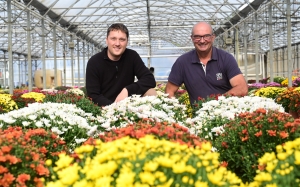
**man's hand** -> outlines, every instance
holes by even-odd
[[[115,101],[116,102],[118,102],[126,98],[127,96],[128,98],[128,90],[125,88],[123,88],[123,89],[116,98]]]
[[[180,87],[168,81],[165,89],[165,93],[168,94],[169,99],[170,98],[175,97],[175,94],[179,88]]]

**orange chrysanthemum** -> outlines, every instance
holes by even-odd
[[[25,184],[26,182],[26,181],[30,180],[30,175],[26,174],[23,173],[23,174],[18,175],[17,179],[15,180],[20,184]]]
[[[262,136],[262,131],[261,130],[253,135],[257,136],[255,137],[259,137]]]
[[[282,130],[279,134],[282,139],[284,139],[288,137],[289,135],[287,132],[283,131]]]

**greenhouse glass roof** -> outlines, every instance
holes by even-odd
[[[272,29],[273,48],[280,48],[287,45],[289,36],[293,44],[300,42],[300,1],[294,0],[287,1],[281,0],[216,0],[212,1],[204,0],[174,0],[170,1],[138,0],[8,0],[0,2],[0,20],[1,24],[0,33],[0,47],[2,58],[11,46],[14,55],[28,55],[28,45],[30,45],[32,58],[41,58],[43,50],[47,57],[51,57],[55,53],[53,45],[57,46],[55,50],[58,57],[62,57],[68,49],[68,43],[73,40],[76,45],[80,45],[80,52],[86,51],[87,47],[94,47],[100,50],[105,47],[106,29],[113,23],[120,22],[125,24],[129,30],[129,48],[134,48],[142,55],[150,57],[168,55],[177,55],[193,48],[190,37],[192,26],[199,21],[206,21],[211,23],[217,36],[215,43],[216,46],[230,50],[241,50],[247,43],[247,49],[250,53],[258,45],[259,52],[263,53],[269,50],[270,42],[269,36],[270,32],[270,24]],[[229,38],[233,39],[237,42],[230,42]],[[289,27],[292,33],[289,35]]]

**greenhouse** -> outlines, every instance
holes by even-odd
[[[236,57],[242,71],[247,79],[253,79],[257,81],[262,78],[278,76],[290,76],[299,69],[298,45],[299,41],[299,1],[267,1],[255,0],[249,1],[245,0],[237,1],[215,1],[211,3],[207,1],[172,1],[168,2],[146,1],[67,1],[55,0],[43,1],[34,0],[20,1],[9,0],[11,1],[1,1],[1,44],[1,86],[19,86],[28,82],[30,86],[34,85],[34,74],[36,70],[43,69],[42,75],[46,77],[46,70],[51,69],[62,74],[61,75],[62,85],[84,85],[85,77],[85,66],[90,56],[104,48],[107,28],[111,23],[122,22],[128,27],[130,34],[128,47],[137,51],[141,56],[148,67],[154,66],[156,70],[156,79],[166,81],[167,74],[177,57],[181,54],[193,48],[190,36],[192,26],[199,21],[206,21],[212,24],[216,37],[214,45],[230,52]],[[47,88],[46,79],[43,79],[43,87]],[[58,84],[55,80],[54,85]]]
[[[283,187],[300,185],[300,0],[173,0],[169,1],[137,0],[0,0],[0,7],[0,138],[0,187],[18,186],[57,187],[89,187],[108,186],[127,187],[203,187],[208,186]],[[190,65],[188,70],[182,65],[188,54],[196,54],[201,73]],[[110,73],[109,66],[90,67],[96,56],[112,62],[116,75]],[[125,44],[126,52],[116,55],[109,51],[110,40]],[[214,76],[219,82],[211,83],[210,71],[215,73],[217,67],[212,63],[218,60],[227,66],[227,61],[234,62],[228,68],[220,67]],[[117,64],[129,54],[134,58],[124,74]],[[200,51],[207,46],[212,47],[209,58],[202,58]],[[130,37],[121,28],[109,30],[114,24],[126,25]],[[97,71],[104,74],[98,77],[100,83],[89,82]],[[102,79],[104,75],[119,80],[112,83]],[[108,38],[109,33],[119,32],[120,38]],[[119,89],[105,99],[110,91],[121,85],[123,89]],[[106,100],[101,105],[95,92]],[[213,33],[203,33],[207,26]],[[227,60],[219,60],[223,54]],[[140,81],[144,75],[148,81]]]

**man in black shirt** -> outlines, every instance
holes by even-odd
[[[153,89],[156,85],[155,79],[153,75],[145,65],[138,53],[135,51],[127,48],[129,33],[127,27],[119,22],[110,26],[107,31],[106,44],[108,45],[101,52],[94,55],[88,60],[86,71],[86,86],[88,97],[90,97],[94,103],[100,106],[105,106],[122,100],[129,96],[136,94],[137,95],[156,95],[156,91]],[[135,76],[138,79],[135,83]]]

